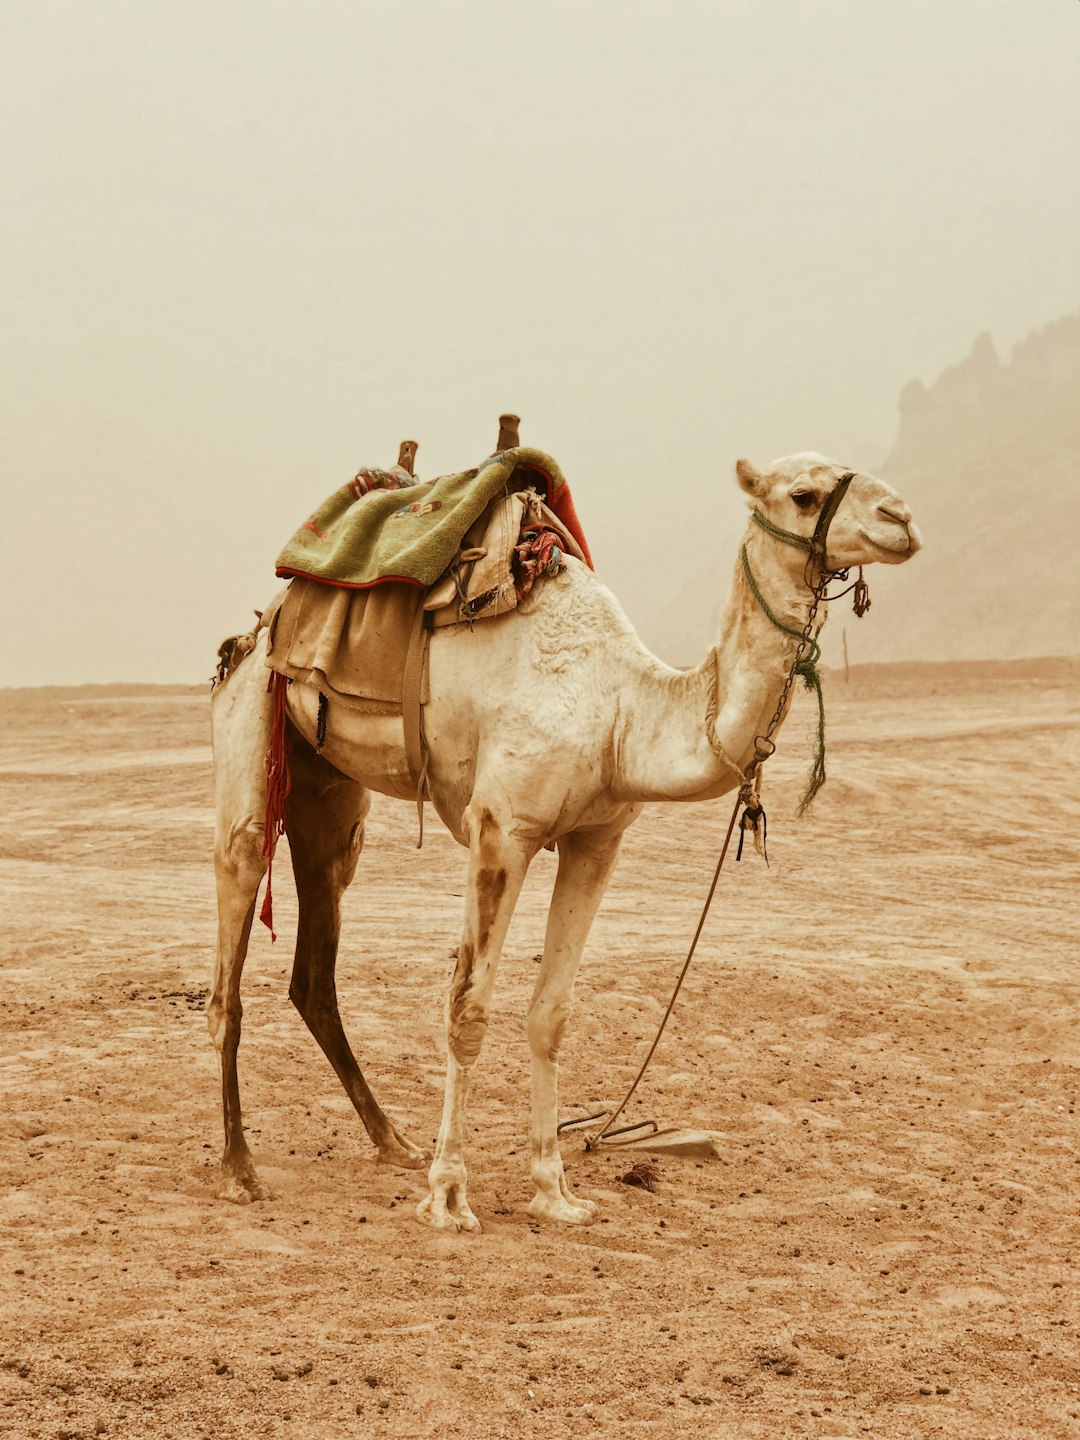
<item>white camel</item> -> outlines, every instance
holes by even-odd
[[[423,716],[430,799],[451,833],[470,852],[464,924],[447,1006],[448,1061],[443,1115],[419,1220],[444,1231],[480,1229],[467,1201],[464,1139],[468,1080],[484,1042],[499,955],[528,865],[542,847],[555,843],[559,857],[542,958],[527,1020],[532,1082],[530,1216],[581,1224],[593,1220],[596,1204],[570,1193],[556,1136],[558,1053],[570,1012],[576,968],[626,829],[649,801],[705,801],[735,790],[779,701],[798,641],[766,615],[739,563],[714,646],[695,670],[674,670],[646,651],[612,593],[586,566],[570,558],[563,573],[536,587],[516,610],[496,620],[433,633],[429,659],[430,697]],[[315,753],[318,699],[315,689],[297,683],[288,689],[292,782],[286,825],[299,902],[299,921],[290,996],[344,1085],[383,1161],[419,1169],[429,1158],[390,1122],[370,1092],[341,1027],[334,980],[342,894],[352,879],[361,849],[371,791],[414,801],[401,717],[368,716],[332,706],[322,753]],[[216,868],[220,929],[208,1025],[221,1059],[225,1132],[221,1196],[238,1201],[267,1198],[243,1133],[236,1066],[241,1025],[240,978],[263,872],[266,760],[272,722],[263,638],[213,697],[213,737],[217,791]],[[739,460],[736,473],[760,519],[746,528],[745,556],[761,597],[789,631],[802,631],[811,605],[806,553],[789,536],[811,537],[820,511],[848,471],[818,454],[802,453],[777,461],[763,474]],[[855,473],[827,532],[827,569],[907,561],[922,545],[906,504],[888,484],[869,475]]]

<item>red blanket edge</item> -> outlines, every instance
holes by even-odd
[[[383,576],[368,582],[350,582],[328,578],[324,576],[293,568],[283,567],[275,569],[275,575],[280,578],[304,578],[333,587],[354,590],[362,590],[389,583],[399,583],[422,589],[430,588],[414,578],[410,577],[391,575]]]
[[[537,465],[524,463],[521,467],[543,476],[546,482],[546,502],[549,507],[578,543],[590,569],[596,570],[573,500],[569,485],[565,480],[560,488],[556,490],[551,476]]]

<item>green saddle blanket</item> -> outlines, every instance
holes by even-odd
[[[297,531],[276,560],[276,574],[282,577],[302,576],[345,588],[365,588],[382,583],[397,582],[430,588],[450,566],[470,525],[499,497],[531,487],[539,491],[580,544],[585,555],[589,555],[565,477],[549,455],[528,447],[517,447],[491,456],[475,469],[393,489],[369,487],[374,472],[364,472],[332,494]]]

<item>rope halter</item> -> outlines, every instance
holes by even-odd
[[[778,527],[756,508],[752,512],[751,519],[765,532],[781,542],[808,551],[808,572],[805,578],[809,588],[814,591],[818,588],[809,576],[810,562],[816,562],[819,573],[819,585],[822,577],[831,578],[842,571],[829,571],[826,563],[828,531],[838,509],[854,478],[854,472],[846,472],[823,503],[812,537],[808,537]]]
[[[821,626],[814,627],[821,600],[827,600],[827,586],[834,577],[847,578],[846,569],[830,570],[827,565],[827,539],[832,521],[854,477],[854,472],[846,472],[823,504],[812,536],[808,537],[778,527],[756,508],[752,511],[752,521],[766,533],[783,543],[808,552],[804,579],[813,596],[806,623],[801,631],[781,621],[767,603],[752,572],[745,542],[740,551],[741,567],[748,586],[757,603],[773,626],[798,642],[777,706],[764,734],[754,737],[755,753],[759,758],[751,770],[758,773],[761,763],[776,749],[772,737],[782,718],[796,674],[817,695],[818,721],[815,752],[806,790],[800,802],[799,813],[804,814],[825,782],[825,715],[821,678],[817,667],[821,657],[821,649],[817,639]],[[748,796],[756,792],[756,782],[748,785]]]

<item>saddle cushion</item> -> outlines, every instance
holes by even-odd
[[[329,699],[363,714],[402,715],[404,672],[417,619],[424,602],[424,591],[413,586],[390,584],[359,590],[335,586],[299,577],[273,603],[264,618],[268,628],[267,665],[292,680],[318,688]]]
[[[517,447],[489,457],[479,468],[398,489],[375,489],[352,481],[335,492],[299,529],[277,559],[276,572],[281,577],[307,577],[342,588],[365,589],[393,581],[425,589],[433,586],[451,565],[468,531],[496,498],[532,486],[543,493],[549,507],[574,538],[587,564],[592,563],[565,477],[550,456],[528,447]]]

